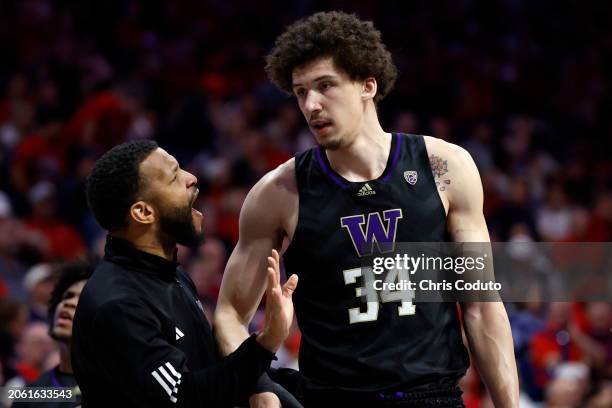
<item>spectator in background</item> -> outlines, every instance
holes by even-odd
[[[0,220],[3,220],[11,217],[12,215],[13,210],[12,209],[12,205],[9,197],[5,192],[1,191],[0,192]]]
[[[612,191],[603,191],[597,196],[592,215],[589,220],[585,237],[585,241],[600,242],[612,241]]]
[[[25,304],[9,299],[0,299],[0,365],[2,370],[0,373],[0,384],[4,384],[8,380],[18,375],[16,368],[15,343],[21,336],[28,322],[28,311]]]
[[[553,371],[562,363],[582,361],[582,353],[575,341],[571,336],[569,330],[570,320],[571,304],[566,302],[551,302],[549,306],[547,323],[545,328],[534,335],[531,341],[529,352],[531,361],[534,368],[535,376],[535,384],[541,389],[545,389],[552,378]]]
[[[543,307],[543,303],[539,302],[526,302],[519,303],[514,307],[510,307],[509,316],[512,331],[515,350],[517,358],[517,366],[521,381],[521,390],[531,398],[538,400],[542,399],[541,389],[535,383],[534,374],[530,358],[529,349],[533,336],[544,329],[545,323],[541,316]]]
[[[392,130],[396,132],[401,132],[413,134],[417,134],[419,127],[419,120],[417,115],[412,112],[405,111],[399,113],[395,118]]]
[[[584,242],[589,240],[587,239],[589,219],[590,218],[589,213],[586,209],[579,207],[575,207],[571,212],[571,222],[569,234],[565,236],[565,238],[558,241],[565,242]]]
[[[51,295],[56,279],[50,264],[39,264],[29,269],[24,278],[23,284],[29,295],[29,307],[30,321],[46,321],[48,306]]]
[[[455,139],[453,135],[453,130],[450,123],[448,119],[442,116],[436,116],[430,120],[429,126],[430,128],[430,134],[436,137],[451,143],[455,142]]]
[[[473,157],[476,164],[481,171],[491,169],[494,165],[494,159],[493,155],[494,151],[493,138],[494,130],[492,124],[485,120],[483,120],[476,123],[473,127],[470,135],[463,145],[463,146],[470,154]]]
[[[13,215],[13,208],[11,202],[6,194],[0,191],[0,279],[6,279],[6,283],[9,287],[12,296],[20,299],[24,297],[23,289],[21,286],[23,275],[24,264],[33,263],[37,262],[46,247],[46,240],[44,236],[38,232],[28,229],[23,222]]]
[[[80,406],[80,391],[73,374],[70,353],[72,338],[72,323],[80,294],[85,284],[93,272],[94,264],[87,262],[74,262],[65,264],[59,266],[60,277],[54,288],[48,309],[49,334],[57,343],[59,350],[59,364],[43,374],[33,382],[28,383],[28,387],[43,387],[47,388],[68,387],[72,389],[77,398],[75,402],[66,403],[60,402],[46,404],[50,408],[66,408]],[[25,408],[38,405],[33,403],[15,403],[13,407]]]
[[[29,192],[29,198],[32,209],[32,214],[26,222],[26,225],[31,229],[40,232],[47,240],[47,246],[42,258],[48,261],[63,260],[73,260],[85,254],[85,248],[81,237],[74,227],[61,221],[57,217],[57,212],[56,187],[50,182],[44,181],[36,184]]]
[[[49,336],[48,331],[48,324],[41,322],[32,322],[26,326],[16,346],[16,352],[17,358],[15,368],[18,375],[7,381],[6,387],[22,387],[38,378],[41,374],[49,369],[58,362],[57,349],[53,341]]]
[[[572,211],[563,185],[559,182],[555,182],[550,185],[547,195],[545,204],[540,210],[537,216],[537,227],[539,235],[545,240],[550,241],[558,241],[563,240],[571,234],[572,228]]]
[[[600,378],[612,380],[612,337],[611,333],[612,323],[612,307],[610,303],[606,302],[595,302],[586,304],[586,313],[589,325],[585,333],[590,341],[588,345],[589,350],[596,358],[593,359],[592,364],[594,366],[596,375]]]
[[[517,177],[511,181],[509,195],[503,205],[492,215],[492,223],[498,228],[502,240],[510,240],[512,227],[518,224],[521,224],[527,227],[528,236],[535,237],[535,222],[531,214],[529,185],[527,181]]]
[[[595,395],[594,395],[586,402],[585,407],[588,408],[607,408],[612,406],[612,383],[608,382],[602,384],[596,391]]]
[[[579,363],[565,363],[560,365],[555,369],[553,378],[546,388],[546,408],[579,408],[583,406],[583,401],[589,390],[590,385],[589,378],[589,368],[585,364]]]
[[[11,216],[12,211],[12,207],[10,201],[8,197],[4,192],[0,191],[0,236],[4,237],[0,239],[0,299],[6,297],[9,291],[7,284],[5,281],[5,276],[7,272],[2,258],[2,250],[4,246],[4,242],[10,237],[4,234],[7,232],[5,220]]]
[[[208,238],[205,243],[198,248],[198,252],[195,258],[191,261],[188,272],[194,283],[199,298],[202,302],[208,317],[212,317],[212,313],[216,304],[221,282],[224,267],[227,260],[227,252],[224,245],[219,239],[213,238]]]
[[[83,101],[67,124],[65,134],[69,146],[80,146],[103,151],[124,140],[131,126],[133,117],[140,107],[139,101],[128,94],[117,90],[106,90],[92,94]]]
[[[38,128],[35,132],[22,139],[16,149],[12,168],[11,177],[13,185],[22,196],[27,196],[29,189],[38,182],[44,180],[58,181],[65,173],[67,169],[66,156],[67,152],[61,138],[61,133],[63,126],[61,119],[56,112],[46,111],[39,114]]]
[[[30,132],[33,124],[35,113],[35,107],[34,102],[30,94],[30,85],[26,75],[21,72],[16,72],[8,82],[7,87],[6,95],[4,99],[0,100],[0,142],[5,148],[12,149],[17,145],[22,138]]]

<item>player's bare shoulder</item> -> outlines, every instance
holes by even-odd
[[[439,192],[442,199],[446,206],[449,202],[456,201],[465,195],[470,193],[474,189],[482,189],[479,174],[471,155],[463,148],[459,146],[431,136],[424,136],[424,139],[436,187]]]
[[[253,187],[246,198],[241,215],[241,219],[246,217],[255,220],[259,223],[270,223],[288,232],[293,232],[292,226],[297,222],[298,204],[298,195],[297,184],[295,174],[295,159],[292,158],[268,173],[259,180]]]
[[[290,200],[294,195],[297,200],[297,185],[295,175],[295,159],[292,158],[266,174],[254,185],[249,194],[251,197],[268,204],[278,203],[280,205],[279,201]]]

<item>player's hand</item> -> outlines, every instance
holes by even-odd
[[[281,408],[281,404],[279,399],[274,393],[270,392],[263,392],[265,393],[254,394],[249,398],[249,402],[250,408]]]
[[[266,291],[266,308],[265,313],[266,325],[262,333],[257,337],[257,341],[264,347],[270,351],[275,353],[287,337],[293,320],[294,310],[292,300],[292,295],[297,286],[298,278],[295,274],[290,277],[284,285],[280,286],[280,278],[279,255],[277,251],[273,249],[272,256],[268,257],[268,264],[267,275],[268,283]]]

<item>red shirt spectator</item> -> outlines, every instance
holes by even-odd
[[[106,150],[117,144],[123,142],[126,134],[131,122],[131,114],[125,100],[118,92],[112,91],[104,91],[89,97],[84,101],[67,125],[66,134],[67,140],[69,144],[97,145]]]
[[[50,182],[41,182],[34,186],[30,192],[30,199],[32,206],[32,216],[25,223],[28,228],[39,232],[48,240],[48,245],[43,257],[46,261],[59,260],[72,260],[85,253],[85,246],[78,232],[71,226],[62,222],[56,218],[55,188]]]
[[[47,125],[40,129],[40,132],[29,136],[22,140],[16,148],[15,153],[12,176],[14,185],[23,193],[27,193],[28,188],[37,182],[44,179],[54,179],[64,174],[66,169],[65,147],[60,143],[59,136],[61,129],[61,124],[55,122]]]
[[[536,384],[540,387],[544,388],[550,380],[554,369],[560,362],[580,361],[582,357],[581,351],[573,340],[568,329],[571,310],[571,304],[563,302],[552,302],[550,305],[548,322],[546,328],[535,335],[531,341],[530,350],[530,357],[534,367]]]

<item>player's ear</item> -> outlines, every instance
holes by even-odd
[[[132,220],[138,223],[143,224],[152,224],[155,220],[156,216],[155,208],[145,201],[140,200],[134,203],[130,208],[129,215]]]
[[[377,83],[375,78],[373,77],[369,77],[364,80],[362,84],[362,90],[361,94],[362,98],[365,102],[365,100],[373,99],[376,94],[377,90]]]

